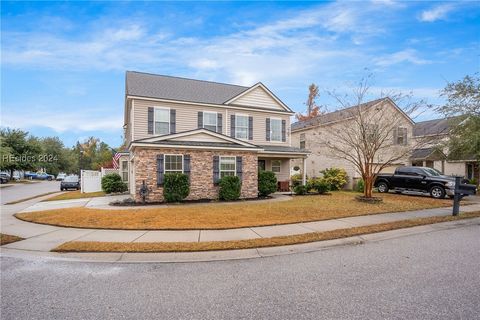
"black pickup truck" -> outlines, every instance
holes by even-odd
[[[455,177],[443,175],[435,169],[427,167],[406,166],[397,168],[394,174],[379,174],[376,179],[374,186],[382,193],[388,192],[389,190],[393,190],[398,193],[405,191],[417,191],[429,193],[434,198],[442,199],[447,195],[452,198],[454,197],[455,183]],[[476,193],[476,185],[465,185],[466,188],[474,190]],[[468,182],[465,179],[462,183]]]

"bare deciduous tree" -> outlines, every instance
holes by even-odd
[[[369,76],[361,80],[357,88],[353,89],[352,94],[342,95],[332,92],[327,92],[340,106],[338,117],[341,120],[331,127],[330,135],[320,134],[313,139],[312,143],[319,143],[326,147],[331,157],[343,160],[353,165],[360,174],[364,182],[364,198],[372,198],[372,191],[376,177],[383,169],[395,165],[408,157],[412,150],[424,146],[428,142],[413,139],[408,132],[406,123],[426,105],[423,101],[412,102],[411,95],[395,94],[391,91],[387,94],[380,93],[379,98],[369,102],[365,102],[369,92]],[[395,105],[402,105],[401,110],[395,110]]]

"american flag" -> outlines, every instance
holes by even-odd
[[[114,155],[112,160],[114,169],[119,169],[119,163],[118,161],[121,155],[121,154],[117,152],[118,153],[114,153],[116,154]]]

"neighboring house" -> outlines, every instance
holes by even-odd
[[[189,200],[218,198],[218,183],[220,178],[227,175],[235,175],[240,177],[242,182],[241,198],[256,198],[258,193],[257,180],[259,170],[272,170],[280,181],[290,181],[290,159],[305,159],[307,151],[291,146],[290,131],[290,118],[294,112],[260,82],[250,87],[128,71],[126,75],[126,88],[124,118],[124,132],[128,153],[119,159],[122,170],[128,171],[129,190],[136,200],[140,200],[139,190],[144,181],[149,190],[147,201],[163,201],[163,191],[164,175],[170,172],[181,172],[189,175],[190,189]]]
[[[305,174],[310,177],[321,176],[320,171],[328,168],[335,167],[345,169],[349,177],[349,181],[346,187],[351,189],[361,177],[361,175],[353,164],[345,160],[333,156],[325,141],[335,142],[335,131],[340,130],[346,126],[351,120],[352,109],[359,106],[349,108],[328,113],[321,115],[303,122],[297,122],[292,124],[292,146],[298,147],[302,149],[308,149],[312,153],[307,157]],[[360,105],[363,108],[381,108],[385,115],[397,119],[398,126],[392,133],[393,148],[404,148],[412,144],[411,139],[413,132],[414,122],[389,98],[370,101]],[[406,157],[397,161],[390,166],[384,169],[383,172],[393,172],[396,167],[409,164],[409,159],[407,155]],[[390,158],[391,153],[396,150],[386,149],[384,154],[380,155],[377,163],[381,163],[382,158]],[[292,161],[292,166],[301,166],[297,161]]]
[[[411,161],[413,166],[425,166],[434,168],[447,175],[457,175],[464,176],[468,179],[476,179],[478,183],[480,180],[480,172],[478,162],[472,157],[466,157],[466,159],[452,160],[447,158],[448,152],[447,145],[453,119],[445,118],[415,123],[413,134],[415,139],[430,139],[432,142],[420,149],[414,149],[412,152]]]
[[[368,107],[383,107],[397,114],[402,123],[392,133],[393,146],[403,147],[408,146],[411,150],[410,154],[387,168],[382,172],[392,172],[397,166],[410,165],[427,166],[437,169],[447,175],[460,175],[470,179],[475,178],[480,181],[479,165],[474,159],[456,160],[447,160],[448,151],[445,147],[450,132],[449,119],[443,119],[433,120],[416,123],[397,106],[392,100],[385,98],[368,102],[361,105]],[[327,168],[336,167],[345,169],[350,179],[347,188],[353,187],[356,181],[360,179],[360,174],[350,162],[334,157],[328,147],[319,141],[335,141],[334,132],[343,126],[349,119],[349,108],[321,115],[306,121],[293,123],[291,136],[292,146],[311,151],[306,162],[307,169],[305,171],[306,175],[310,177],[321,176],[320,171]],[[291,166],[300,166],[299,161],[293,160]]]

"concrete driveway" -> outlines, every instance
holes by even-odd
[[[39,181],[41,182],[29,183],[28,184],[20,183],[12,184],[11,186],[5,187],[0,188],[0,194],[1,204],[3,204],[14,201],[35,196],[43,194],[54,191],[60,191],[60,181]]]

